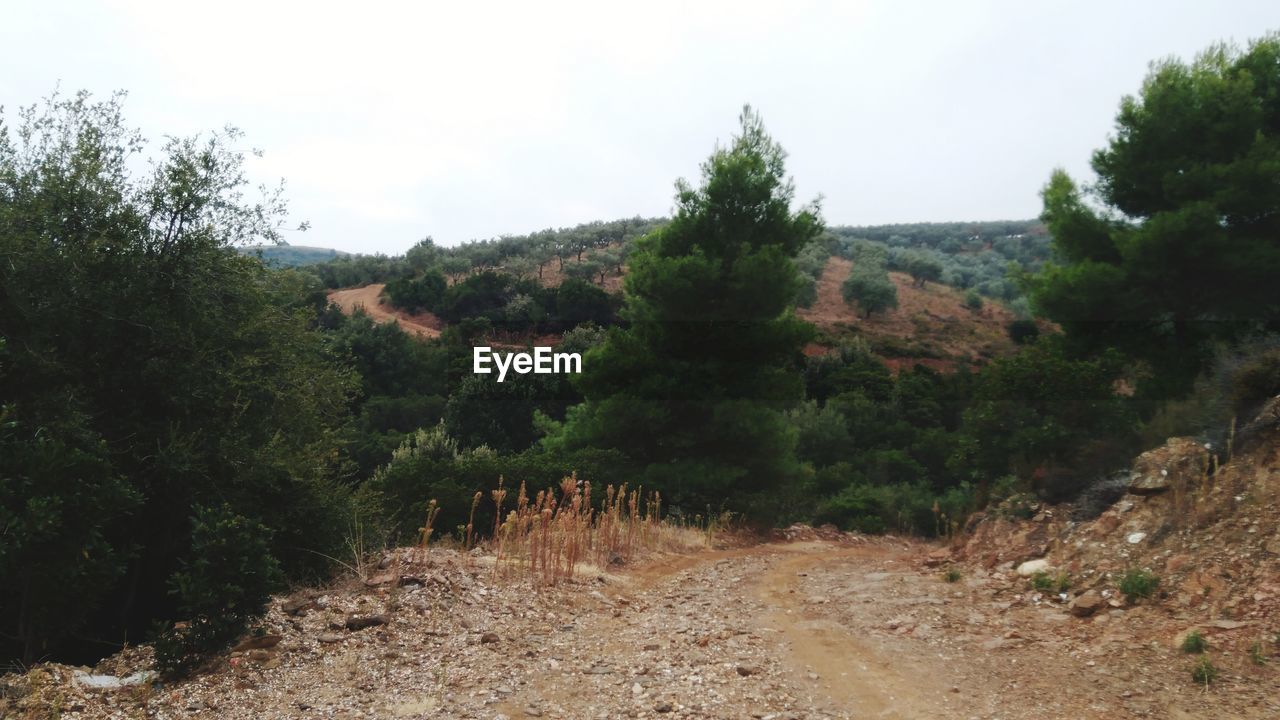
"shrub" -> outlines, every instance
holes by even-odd
[[[984,302],[980,293],[974,289],[970,289],[965,293],[964,300],[964,306],[968,309],[975,312],[982,310]]]
[[[1193,630],[1186,635],[1181,644],[1181,650],[1185,653],[1189,653],[1200,654],[1205,652],[1208,644],[1206,640],[1199,631]]]
[[[1130,569],[1124,574],[1119,584],[1119,589],[1130,603],[1136,602],[1138,598],[1149,599],[1154,596],[1159,584],[1160,579],[1148,570],[1142,569]]]
[[[423,309],[435,312],[439,308],[447,289],[447,281],[443,274],[437,270],[431,270],[418,279],[398,278],[386,284],[385,292],[392,304],[411,312]]]
[[[1267,664],[1267,657],[1262,643],[1259,641],[1253,643],[1250,647],[1249,655],[1252,662],[1256,665],[1261,666]]]
[[[170,579],[171,592],[179,598],[179,608],[189,620],[161,634],[155,645],[156,665],[165,674],[180,674],[192,668],[207,654],[218,651],[245,630],[250,620],[262,613],[272,591],[278,587],[281,577],[279,564],[270,552],[270,531],[260,523],[237,514],[225,505],[213,507],[197,507],[194,519],[191,544],[192,555]]]
[[[1040,329],[1038,325],[1034,320],[1026,319],[1017,319],[1010,322],[1007,326],[1006,330],[1008,335],[1013,342],[1019,345],[1024,345],[1029,344],[1037,340],[1040,335]]]
[[[869,318],[872,313],[884,311],[898,307],[898,300],[896,287],[883,267],[859,264],[855,267],[842,286],[842,294],[847,303],[857,303],[865,318]]]
[[[944,581],[948,583],[955,583],[962,579],[963,576],[960,570],[953,568],[946,571],[943,576]]]
[[[1219,671],[1207,656],[1202,656],[1195,664],[1192,668],[1191,675],[1194,681],[1208,686],[1219,677]]]

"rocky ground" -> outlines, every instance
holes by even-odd
[[[1259,718],[1280,716],[1280,657],[1265,667],[1217,656],[1224,674],[1208,689],[1190,680],[1191,658],[1171,645],[1166,622],[1171,611],[1159,602],[1106,608],[1082,619],[1013,570],[951,565],[937,545],[801,530],[777,542],[663,558],[619,574],[588,573],[567,584],[534,592],[525,581],[497,579],[486,559],[438,549],[425,556],[401,550],[367,583],[352,581],[323,592],[300,593],[274,602],[263,633],[190,681],[93,690],[71,677],[75,670],[49,664],[6,680],[4,718],[778,718],[1044,718]],[[145,650],[119,655],[95,670],[120,677],[146,667]]]

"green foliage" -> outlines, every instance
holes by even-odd
[[[495,509],[490,492],[496,488],[500,478],[506,478],[506,487],[513,492],[520,482],[526,483],[531,495],[538,490],[557,487],[562,478],[574,472],[598,486],[619,485],[632,479],[632,469],[617,451],[590,449],[556,454],[531,450],[520,454],[500,455],[487,447],[463,448],[441,424],[429,430],[420,430],[408,437],[386,465],[380,468],[358,491],[362,505],[376,509],[383,523],[381,542],[415,542],[431,501],[436,501],[440,511],[434,528],[451,528],[467,524],[475,493],[482,493],[482,499],[475,516],[476,528],[493,527]]]
[[[559,433],[544,440],[548,448],[607,448],[621,451],[643,470],[637,481],[664,494],[673,504],[700,508],[710,504],[746,510],[795,474],[794,434],[781,413],[800,398],[800,378],[791,365],[812,330],[789,311],[798,287],[792,258],[822,230],[816,208],[791,209],[794,190],[784,171],[784,151],[767,135],[758,117],[748,109],[743,115],[741,132],[727,148],[718,149],[703,166],[703,183],[698,189],[678,182],[676,216],[665,226],[635,243],[626,280],[628,329],[612,329],[604,345],[585,357],[580,387],[587,401],[571,410]]]
[[[1196,380],[1190,393],[1184,398],[1164,403],[1145,424],[1142,430],[1144,445],[1150,447],[1158,445],[1173,436],[1194,436],[1212,438],[1218,446],[1225,447],[1232,422],[1242,425],[1253,419],[1263,402],[1280,394],[1280,336],[1269,335],[1250,339],[1232,346],[1220,346],[1214,354],[1211,364]]]
[[[1050,343],[1040,342],[1013,356],[996,360],[980,374],[971,404],[965,410],[959,450],[952,463],[967,468],[983,484],[1007,474],[1036,478],[1032,488],[1049,500],[1073,498],[1090,476],[1128,458],[1136,420],[1127,400],[1113,390],[1120,373],[1116,358],[1106,356],[1091,360],[1069,360]]]
[[[1262,641],[1256,641],[1250,645],[1249,655],[1251,660],[1256,666],[1263,666],[1268,663],[1268,659]]]
[[[336,250],[326,248],[308,247],[283,244],[279,245],[263,245],[240,248],[241,252],[260,258],[264,263],[274,267],[287,268],[308,266],[331,261],[347,254]]]
[[[1182,651],[1189,654],[1200,654],[1205,652],[1208,647],[1207,641],[1200,632],[1196,630],[1191,630],[1184,638],[1180,646]]]
[[[96,103],[85,94],[22,110],[16,134],[0,133],[0,334],[7,339],[0,393],[11,419],[0,440],[0,514],[28,523],[29,539],[4,543],[0,609],[13,625],[0,635],[5,655],[31,657],[68,650],[67,634],[109,639],[139,634],[154,619],[172,617],[179,609],[165,591],[169,577],[193,556],[188,518],[197,505],[219,502],[274,529],[270,551],[295,578],[324,569],[317,552],[332,552],[348,499],[335,481],[340,462],[336,432],[354,385],[351,374],[333,363],[320,336],[310,331],[318,290],[304,274],[269,269],[235,247],[280,238],[284,206],[277,191],[249,202],[236,131],[166,142],[150,173],[135,178],[142,138],[123,124],[118,98]],[[45,614],[66,608],[65,620]]]
[[[981,294],[974,289],[970,289],[965,293],[964,300],[964,306],[968,309],[975,312],[982,310],[984,303]]]
[[[584,323],[592,323],[603,326],[612,324],[616,309],[613,299],[603,290],[585,281],[571,278],[561,283],[555,295],[555,318],[553,324],[558,328],[570,329]]]
[[[1074,351],[1083,354],[1114,347],[1153,369],[1138,391],[1156,398],[1183,395],[1199,371],[1207,365],[1213,340],[1234,340],[1263,326],[1274,329],[1280,318],[1273,278],[1280,276],[1280,189],[1272,180],[1280,155],[1280,36],[1270,34],[1243,50],[1216,45],[1189,63],[1170,59],[1155,64],[1138,94],[1122,100],[1111,142],[1093,155],[1100,212],[1063,171],[1055,172],[1044,191],[1044,218],[1061,260],[1027,281],[1039,310],[1063,327]]]
[[[1037,221],[974,223],[923,223],[866,227],[835,227],[831,229],[833,251],[858,263],[870,261],[913,275],[917,285],[935,280],[963,290],[974,289],[983,295],[1009,301],[1019,298],[1020,288],[1007,280],[1010,266],[1020,273],[1038,270],[1050,256],[1051,244],[1045,227]],[[941,268],[940,275],[935,276],[935,266]]]
[[[964,577],[960,569],[952,568],[946,571],[943,575],[944,581],[948,583],[954,583],[958,582]]]
[[[435,312],[440,308],[447,289],[447,281],[443,273],[433,268],[418,278],[398,278],[387,283],[384,291],[392,304],[412,312],[423,310]]]
[[[1040,337],[1040,329],[1038,324],[1034,320],[1028,319],[1015,319],[1009,323],[1006,329],[1008,335],[1013,342],[1019,345],[1026,345],[1034,342]]]
[[[1138,599],[1150,599],[1154,596],[1161,580],[1147,569],[1134,568],[1127,571],[1122,577],[1119,584],[1119,590],[1131,604]]]
[[[928,281],[937,281],[941,279],[944,268],[943,261],[933,253],[919,250],[904,250],[897,248],[892,248],[888,255],[888,268],[905,272],[912,276],[915,286],[924,287]]]
[[[884,268],[868,263],[864,263],[855,266],[842,285],[842,294],[846,302],[857,304],[862,311],[864,317],[868,318],[874,313],[890,310],[898,306],[897,289]]]
[[[1192,666],[1191,675],[1193,681],[1207,686],[1213,683],[1219,676],[1220,672],[1207,656],[1203,656]]]
[[[263,612],[271,592],[280,586],[282,576],[279,564],[270,552],[270,531],[263,525],[237,514],[225,505],[215,507],[197,507],[192,522],[191,555],[170,579],[171,592],[179,598],[179,610],[187,619],[185,624],[161,634],[155,645],[157,667],[167,675],[188,671],[204,657],[223,648],[246,629],[250,620]]]

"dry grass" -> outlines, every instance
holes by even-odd
[[[607,486],[598,508],[592,501],[593,488],[589,482],[579,480],[575,474],[563,479],[558,490],[544,490],[530,498],[523,483],[505,517],[501,513],[508,494],[501,481],[492,495],[498,509],[492,541],[496,555],[495,573],[505,577],[529,578],[535,585],[548,586],[570,578],[583,566],[607,567],[631,562],[644,552],[700,549],[709,546],[717,527],[709,522],[703,527],[674,525],[661,519],[661,496],[657,493],[644,494],[641,489]]]

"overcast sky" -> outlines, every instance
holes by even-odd
[[[667,215],[676,177],[696,177],[699,162],[734,131],[743,102],[759,108],[770,131],[786,148],[801,200],[822,193],[829,224],[1025,218],[1039,214],[1038,191],[1056,165],[1085,176],[1089,153],[1106,140],[1120,96],[1137,91],[1150,60],[1171,55],[1190,57],[1213,41],[1248,39],[1280,27],[1280,6],[1275,0],[1200,2],[912,2],[608,2],[286,2],[229,0],[210,2],[5,0],[0,27],[0,103],[9,109],[35,102],[59,84],[64,92],[128,90],[127,119],[154,140],[236,124],[265,155],[250,166],[258,180],[286,178],[294,219],[311,221],[311,231],[289,237],[290,243],[397,254],[428,234],[444,244],[618,217]]]

